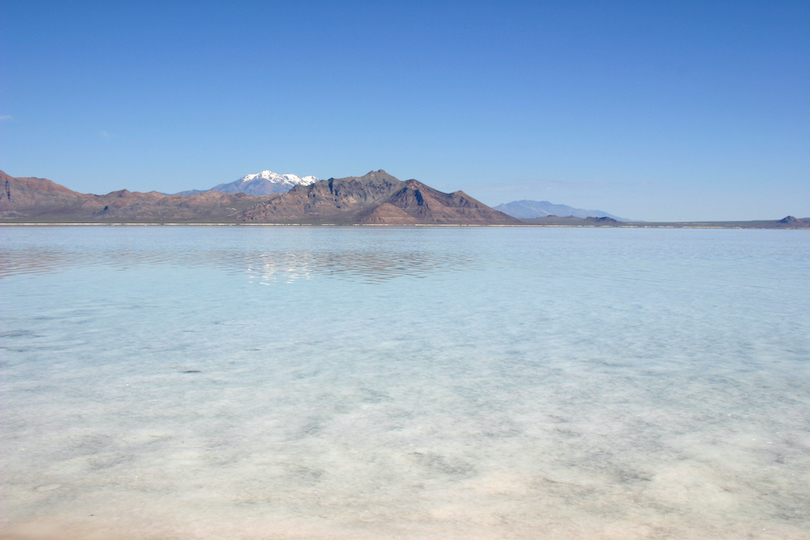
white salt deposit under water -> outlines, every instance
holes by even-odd
[[[647,539],[810,538],[810,233],[804,231],[485,228],[120,227],[0,227],[0,511],[0,537],[8,539]]]

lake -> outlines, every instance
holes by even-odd
[[[575,228],[423,227],[103,227],[0,227],[0,493],[0,537],[12,539],[100,538],[107,539],[647,539],[810,538],[810,231]]]

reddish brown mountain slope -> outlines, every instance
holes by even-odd
[[[234,222],[233,214],[273,197],[254,197],[241,194],[228,194],[211,191],[188,195],[164,195],[157,192],[141,193],[122,190],[103,195],[84,194],[72,191],[49,180],[37,178],[14,178],[0,171],[0,184],[3,190],[0,195],[0,220],[7,221],[58,222],[119,222],[123,221],[144,222],[187,222]]]
[[[64,207],[75,207],[81,205],[89,196],[72,191],[49,180],[40,178],[13,178],[0,170],[0,182],[3,190],[0,199],[0,213],[11,212],[31,208],[56,209]]]
[[[450,194],[440,192],[415,180],[400,181],[382,170],[371,172],[362,177],[352,177],[324,180],[308,186],[298,186],[274,199],[260,204],[239,214],[236,219],[253,222],[282,223],[354,223],[379,224],[520,224],[519,220],[498,212],[479,202],[460,191]]]
[[[460,191],[447,194],[434,189],[415,180],[404,181],[404,186],[389,199],[388,203],[402,210],[420,223],[455,224],[519,224],[519,220],[498,212]]]

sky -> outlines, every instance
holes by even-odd
[[[380,168],[401,179],[415,178],[442,191],[461,190],[489,205],[527,199],[601,210],[627,218],[652,221],[778,219],[788,215],[810,218],[810,2],[502,1],[451,1],[149,2],[0,0],[0,169],[10,175],[45,177],[76,191],[101,194],[116,190],[173,192],[206,188],[263,170],[324,178],[358,176]]]

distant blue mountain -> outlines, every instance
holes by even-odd
[[[522,200],[503,204],[493,207],[494,209],[516,218],[523,219],[528,219],[553,215],[561,217],[572,216],[581,218],[594,217],[608,217],[620,221],[632,221],[631,219],[619,217],[600,210],[589,210],[574,208],[570,206],[561,204],[556,204],[546,201],[538,201]]]

